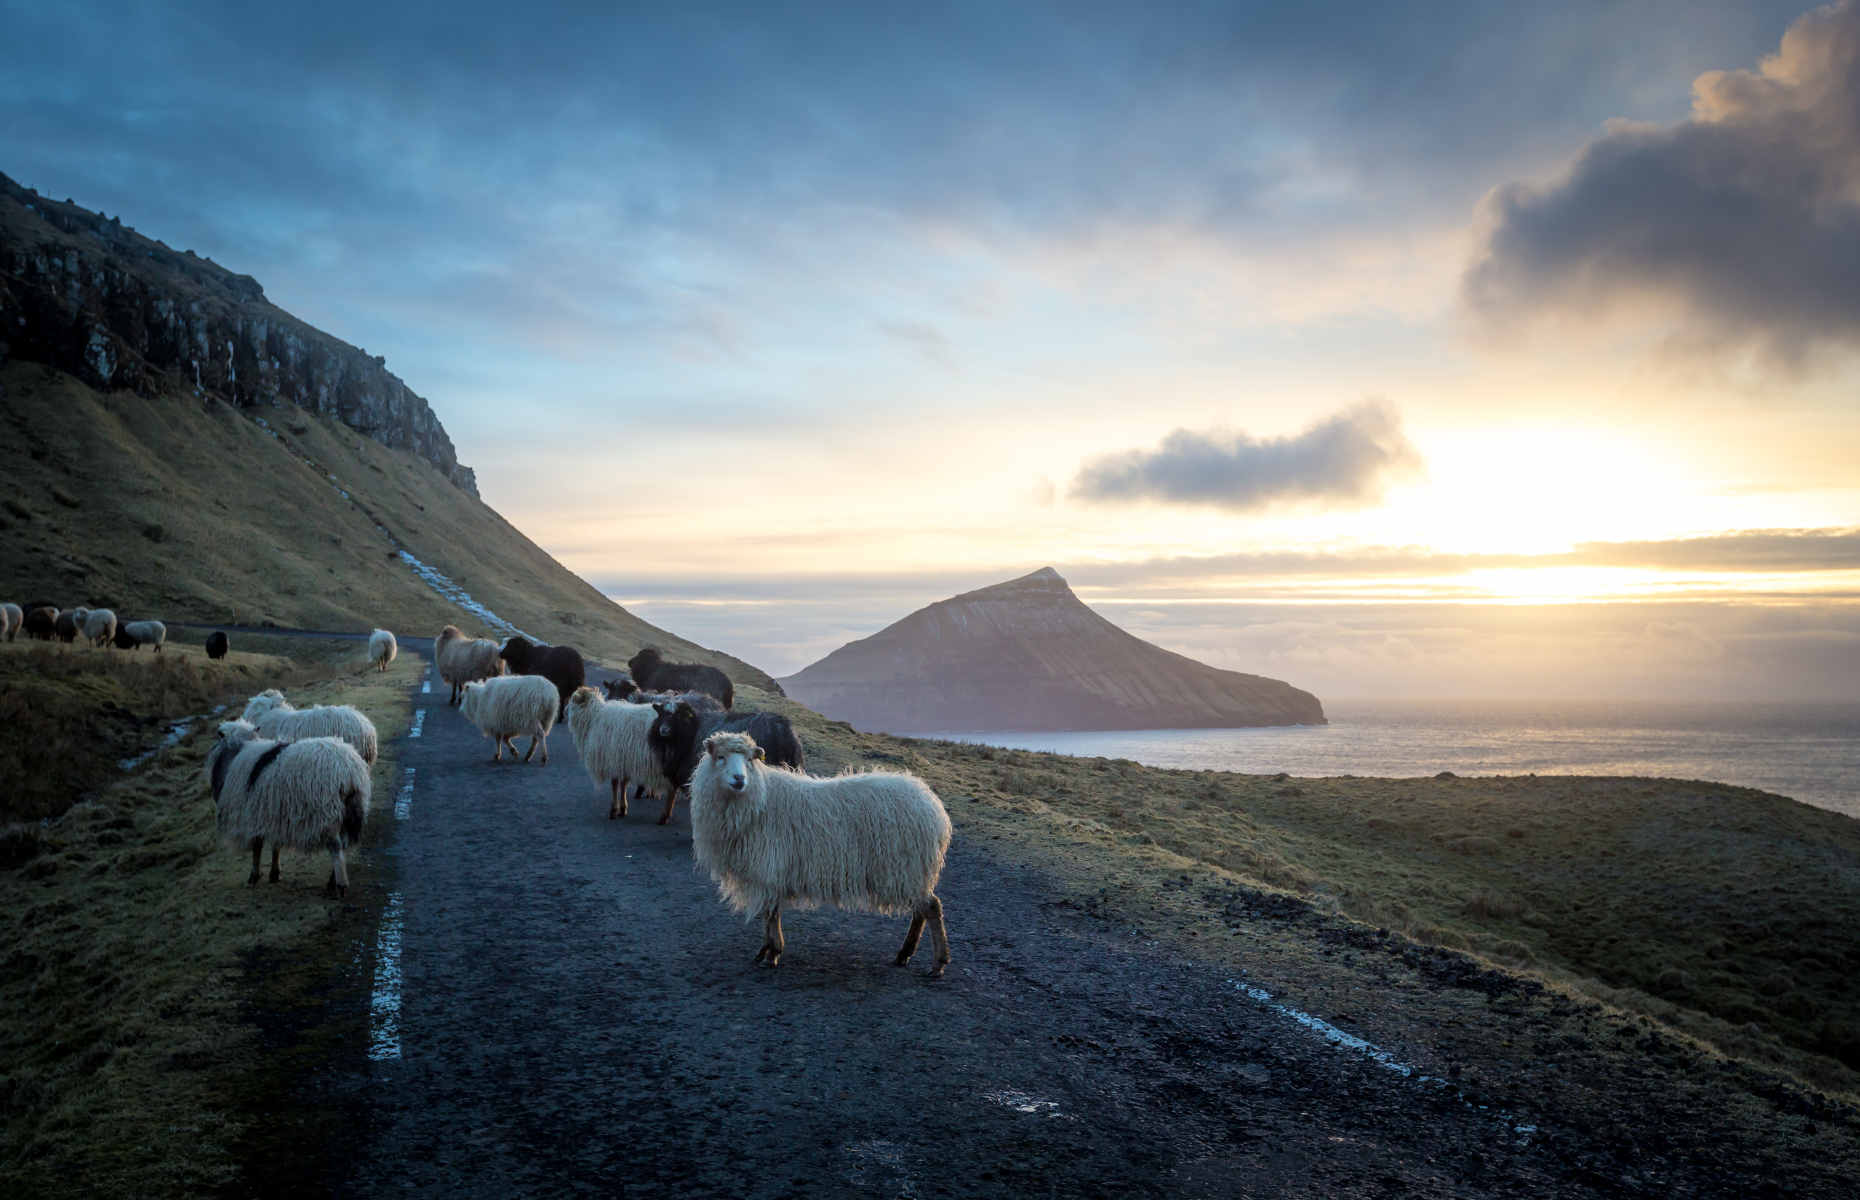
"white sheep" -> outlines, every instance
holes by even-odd
[[[156,620],[129,621],[122,625],[122,632],[135,642],[138,648],[142,644],[152,644],[155,653],[160,653],[166,637],[166,628],[163,622]]]
[[[22,626],[24,615],[22,606],[10,602],[0,603],[0,632],[8,642],[14,641],[17,633]]]
[[[582,686],[571,695],[567,707],[567,721],[581,761],[595,784],[608,783],[611,789],[609,819],[627,816],[627,786],[630,781],[655,794],[672,795],[672,786],[650,748],[648,735],[658,714],[651,705],[605,700],[595,688]]]
[[[514,736],[530,735],[532,741],[522,760],[527,763],[540,745],[542,750],[541,763],[546,765],[549,757],[547,739],[556,721],[559,699],[554,684],[544,677],[519,675],[499,677],[465,684],[461,701],[460,713],[484,735],[495,739],[496,747],[493,762],[499,762],[507,744],[515,758]]]
[[[87,610],[81,621],[82,635],[95,646],[106,646],[112,642],[115,635],[117,622],[114,612],[108,609]]]
[[[370,635],[368,646],[369,661],[376,666],[378,671],[385,672],[388,666],[397,656],[397,642],[393,633],[385,629],[375,628]]]
[[[215,801],[217,833],[228,843],[251,848],[253,859],[247,886],[257,885],[264,841],[272,841],[271,883],[279,882],[278,850],[284,846],[303,851],[328,850],[332,866],[326,894],[344,896],[348,885],[344,847],[359,841],[372,797],[369,767],[351,745],[336,737],[314,737],[288,743],[261,737],[248,721],[230,721],[220,725],[217,742],[207,757],[205,772]]]
[[[819,778],[765,765],[763,750],[745,733],[712,734],[690,783],[690,809],[695,860],[713,876],[724,900],[739,912],[752,913],[764,920],[765,940],[755,959],[778,967],[785,945],[779,918],[784,904],[802,909],[820,905],[886,914],[910,912],[913,920],[894,963],[903,967],[914,954],[927,921],[937,956],[931,976],[941,977],[950,957],[941,901],[934,893],[953,830],[943,803],[921,779],[908,774],[873,771]]]
[[[505,674],[505,663],[499,656],[499,644],[487,639],[469,639],[456,626],[446,625],[435,640],[435,659],[442,679],[451,684],[452,689],[448,704],[458,704],[463,685],[471,681],[499,676]]]
[[[372,765],[378,758],[378,738],[376,729],[367,717],[351,706],[315,706],[298,710],[276,689],[267,689],[250,699],[239,719],[254,725],[262,737],[285,740],[330,736],[339,737],[353,747],[368,764]]]

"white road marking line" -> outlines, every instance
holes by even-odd
[[[390,893],[378,932],[375,977],[371,1003],[371,1032],[369,1058],[375,1061],[397,1060],[401,1058],[401,1004],[402,980],[400,959],[402,927],[402,898],[398,891]]]
[[[394,815],[396,820],[409,820],[416,769],[408,766],[404,772],[403,783],[396,797]]]
[[[1489,1111],[1489,1107],[1466,1099],[1463,1091],[1448,1079],[1420,1074],[1417,1068],[1398,1061],[1392,1054],[1315,1016],[1274,1001],[1271,992],[1234,980],[1229,980],[1230,984],[1251,1000],[1268,1010],[1291,1020],[1333,1045],[1362,1054],[1378,1066],[1431,1087],[1451,1089],[1467,1107],[1481,1111]],[[1537,1126],[1516,1122],[1508,1112],[1492,1113],[1523,1145],[1537,1130]]]
[[[409,739],[421,737],[424,717],[426,709],[418,709],[416,713],[408,734]]]

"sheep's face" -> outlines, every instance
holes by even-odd
[[[479,682],[470,682],[465,685],[461,698],[460,713],[468,719],[474,718],[483,689],[483,684]]]
[[[765,758],[764,751],[749,738],[741,735],[719,735],[707,740],[706,751],[714,761],[720,779],[729,790],[740,793],[746,790],[751,762]]]

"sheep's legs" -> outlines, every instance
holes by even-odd
[[[765,941],[753,962],[760,963],[766,960],[770,967],[779,967],[781,955],[786,947],[780,924],[780,905],[778,901],[768,912],[765,918]]]
[[[950,958],[947,936],[940,899],[933,894],[916,906],[906,939],[895,960],[895,965],[905,966],[917,950],[920,937],[925,925],[929,925],[935,950],[935,962],[929,977],[941,977]]]
[[[528,763],[540,743],[543,752],[541,762],[546,765],[548,761],[548,753],[546,741],[539,729],[531,731],[532,742],[521,761]],[[513,740],[512,748],[513,756],[515,752]]]
[[[668,790],[665,808],[658,822],[661,826],[670,822],[674,812],[679,788],[675,786]]]
[[[252,869],[247,882],[248,886],[255,886],[259,879],[263,841],[263,837],[253,837],[251,847],[253,860]]]
[[[348,884],[345,855],[339,842],[331,847],[331,874],[325,889],[325,895],[335,897],[345,897]]]
[[[280,845],[274,842],[271,853],[271,867],[269,877],[269,882],[276,883],[280,881],[279,858]]]
[[[494,741],[495,751],[493,763],[501,763],[506,738],[502,735],[494,735]],[[514,760],[516,752],[513,744],[511,749]]]
[[[609,781],[612,791],[612,798],[610,805],[609,820],[627,816],[628,806],[624,794],[624,780],[614,779]]]

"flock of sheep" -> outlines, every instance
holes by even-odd
[[[22,632],[29,637],[47,641],[57,640],[69,644],[81,638],[92,645],[134,650],[143,645],[152,645],[156,653],[160,653],[167,636],[166,624],[158,620],[120,621],[111,609],[93,609],[81,606],[64,609],[48,602],[35,602],[24,606],[7,601],[0,604],[0,636],[10,643]],[[211,641],[208,648],[211,657],[223,657],[225,634],[217,634],[221,641],[220,653],[213,654]]]
[[[629,795],[663,797],[662,825],[671,819],[679,791],[688,795],[696,861],[713,876],[726,903],[763,921],[765,938],[755,960],[778,966],[785,947],[780,920],[783,908],[831,907],[912,916],[908,935],[894,961],[908,963],[927,924],[936,950],[932,976],[941,976],[950,958],[940,899],[934,894],[952,833],[946,809],[924,781],[905,773],[864,771],[823,778],[804,774],[804,751],[789,721],[777,713],[732,711],[734,687],[717,667],[666,662],[656,649],[643,650],[603,692],[587,685],[580,653],[514,636],[501,644],[447,626],[435,640],[435,665],[465,719],[495,743],[494,764],[528,736],[523,763],[538,752],[548,762],[548,734],[564,718],[590,779],[610,790],[609,818],[625,817]],[[328,893],[342,896],[348,884],[343,853],[360,835],[370,803],[370,770],[379,749],[375,730],[365,715],[348,705],[295,709],[280,693],[272,689],[252,698],[239,719],[222,724],[206,765],[221,837],[253,852],[249,885],[258,883],[263,843],[272,843],[271,881],[277,881],[279,847],[331,853]],[[398,652],[392,633],[376,629],[369,640],[369,660],[383,671]]]

